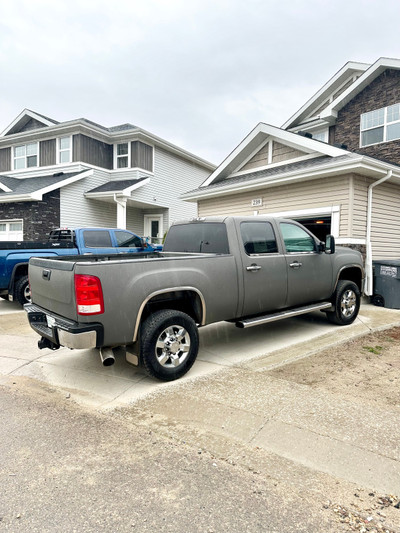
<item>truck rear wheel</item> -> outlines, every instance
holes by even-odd
[[[194,320],[188,315],[182,312],[173,310],[160,310],[150,315],[143,323],[141,329],[141,347],[140,351],[141,361],[147,373],[152,376],[163,381],[171,381],[182,377],[192,366],[197,357],[199,346],[198,330]]]
[[[345,280],[340,280],[337,285],[337,287],[333,297],[333,304],[335,307],[335,311],[326,313],[329,321],[339,325],[349,325],[355,320],[358,314],[360,306],[360,291],[358,287],[354,282]]]
[[[22,305],[26,303],[31,303],[31,293],[30,291],[28,275],[25,275],[18,280],[15,287],[15,295],[18,302]]]

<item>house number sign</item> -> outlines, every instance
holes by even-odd
[[[262,199],[260,198],[256,199],[252,199],[251,204],[252,207],[261,207],[263,204]]]

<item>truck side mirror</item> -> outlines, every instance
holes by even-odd
[[[335,240],[333,235],[329,235],[326,237],[325,246],[325,253],[334,254],[335,252]]]

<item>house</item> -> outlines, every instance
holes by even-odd
[[[334,235],[338,244],[358,249],[364,254],[366,263],[366,294],[372,294],[372,260],[400,258],[400,239],[398,227],[398,217],[400,210],[400,60],[380,59],[374,65],[349,62],[281,128],[262,123],[258,124],[198,189],[185,193],[181,198],[198,204],[199,217],[218,214],[247,215],[267,214],[292,218],[300,221],[322,240],[329,233]]]
[[[0,135],[0,240],[37,240],[46,239],[48,233],[53,227],[103,226],[127,229],[159,241],[174,219],[196,216],[197,207],[179,199],[180,192],[199,186],[216,166],[132,124],[125,124],[107,128],[85,119],[79,119],[61,123],[26,108]]]

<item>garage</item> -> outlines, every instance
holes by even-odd
[[[0,220],[0,241],[14,241],[23,240],[23,224],[22,220]]]

